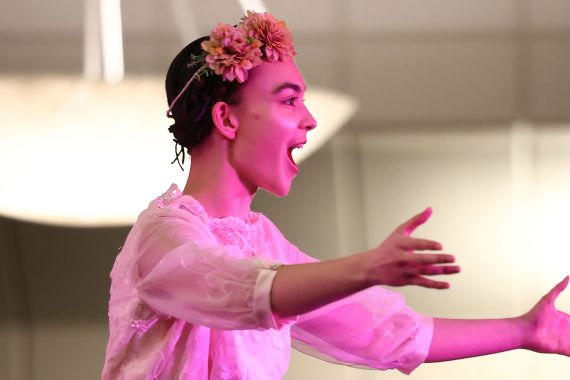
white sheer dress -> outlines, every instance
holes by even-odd
[[[210,218],[198,201],[172,185],[166,193],[154,200],[140,216],[130,232],[113,268],[109,314],[110,333],[102,379],[278,380],[283,377],[288,367],[291,346],[303,352],[334,363],[384,370],[394,368],[408,374],[424,361],[432,339],[433,323],[431,318],[418,314],[406,306],[402,295],[379,287],[374,287],[296,318],[282,318],[271,311],[269,294],[277,265],[315,261],[286,240],[272,222],[260,213],[251,212],[248,218]]]

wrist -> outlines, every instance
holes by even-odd
[[[533,350],[532,338],[535,334],[535,329],[533,324],[526,315],[523,315],[518,317],[512,318],[513,322],[517,327],[520,333],[520,347],[518,348],[529,350]]]
[[[373,267],[372,261],[373,257],[372,253],[370,251],[367,251],[347,257],[352,263],[351,269],[356,276],[358,281],[360,282],[363,288],[367,288],[371,286],[378,285],[378,281],[375,277],[372,269]]]

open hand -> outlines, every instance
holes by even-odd
[[[558,284],[544,296],[541,299],[531,310],[521,318],[527,322],[528,333],[525,348],[530,350],[543,353],[555,353],[570,356],[570,315],[556,309],[555,304],[556,299],[567,286],[569,281],[568,275],[563,281]]]
[[[432,214],[433,209],[429,208],[399,226],[376,248],[366,253],[371,261],[369,265],[372,283],[393,286],[415,285],[430,288],[443,289],[450,288],[447,282],[437,281],[424,276],[459,273],[460,269],[458,265],[441,265],[454,263],[455,259],[452,255],[439,253],[420,253],[416,251],[442,251],[442,245],[434,241],[410,237],[416,228],[425,223]]]

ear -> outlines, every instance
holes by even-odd
[[[215,128],[225,137],[230,140],[235,139],[237,132],[238,126],[238,122],[236,117],[232,112],[231,108],[226,102],[218,101],[212,108],[212,120]]]

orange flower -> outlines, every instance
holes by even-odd
[[[201,46],[205,53],[198,56],[192,55],[188,67],[200,65],[199,69],[194,73],[183,88],[170,105],[166,113],[167,117],[171,117],[171,112],[177,101],[187,90],[192,80],[199,79],[202,74],[209,74],[209,69],[217,75],[221,75],[222,79],[230,82],[236,79],[241,83],[245,82],[248,77],[248,71],[261,63],[263,59],[270,62],[283,61],[288,57],[292,57],[296,54],[291,33],[287,28],[285,22],[276,20],[271,14],[248,11],[237,27],[226,24],[220,23],[211,31],[209,40],[201,42]]]
[[[252,11],[248,11],[246,16],[243,17],[240,24],[246,31],[248,39],[259,40],[261,43],[265,59],[270,62],[283,61],[287,57],[292,57],[296,54],[291,33],[287,28],[284,21],[279,21],[272,15],[268,13],[257,13]]]
[[[261,42],[256,39],[249,39],[244,29],[240,27],[237,28],[227,24],[220,23],[210,32],[210,41],[203,41],[201,46],[208,54],[205,59],[210,69],[214,71],[217,75],[221,75],[223,79],[230,82],[236,79],[241,83],[247,80],[248,74],[248,70],[261,63]]]

